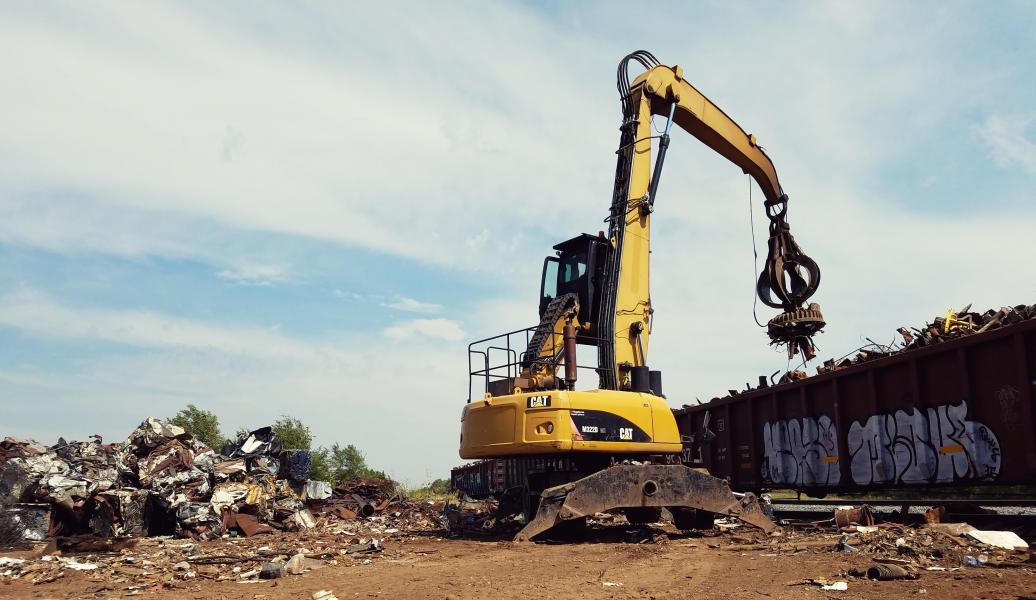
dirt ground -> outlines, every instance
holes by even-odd
[[[310,598],[318,590],[331,590],[339,599],[358,598],[514,599],[523,598],[752,598],[869,598],[887,600],[894,598],[1036,598],[1036,563],[1017,563],[1009,567],[940,567],[948,570],[920,571],[918,580],[876,581],[844,575],[852,569],[865,569],[873,564],[872,555],[835,552],[828,547],[838,538],[813,539],[803,547],[789,546],[777,551],[749,543],[735,544],[723,537],[657,536],[634,543],[614,541],[518,544],[512,542],[441,538],[436,531],[385,539],[383,553],[327,561],[326,566],[302,574],[245,583],[234,579],[229,565],[196,566],[190,576],[166,572],[147,585],[129,587],[117,575],[122,566],[109,563],[94,571],[63,570],[59,579],[34,584],[31,577],[0,577],[0,598],[118,598],[135,595],[174,599],[245,599]],[[197,550],[216,556],[229,556],[242,540],[218,540],[199,543]],[[300,538],[279,539],[265,536],[266,542],[289,548],[308,543],[309,547],[327,547],[335,541]],[[821,578],[848,582],[848,591],[825,591],[803,580]],[[159,542],[174,552],[177,541]]]

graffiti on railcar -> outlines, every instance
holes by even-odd
[[[1001,462],[1001,447],[997,436],[985,424],[967,420],[968,402],[962,401],[956,405],[949,404],[924,410],[897,411],[893,414],[880,414],[869,417],[865,423],[853,422],[848,432],[848,447],[852,480],[859,485],[884,484],[923,484],[994,480],[999,473]]]
[[[1021,421],[1020,409],[1021,404],[1018,387],[1008,384],[1001,387],[994,392],[994,397],[998,403],[1000,408],[1000,415],[1003,426],[1010,432],[1015,432],[1018,428]]]
[[[840,481],[837,444],[837,428],[830,417],[823,415],[817,418],[788,419],[765,423],[763,427],[764,453],[761,472],[764,481],[768,483],[801,486],[836,486]]]

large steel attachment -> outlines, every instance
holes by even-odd
[[[735,496],[726,481],[681,465],[623,464],[613,466],[576,481],[546,489],[542,494],[537,514],[515,537],[515,541],[529,541],[536,536],[562,523],[591,516],[597,513],[618,509],[665,507],[673,509],[686,508],[734,517],[768,532],[775,527],[774,523],[764,514],[755,495],[749,494]]]
[[[768,252],[764,267],[757,281],[757,295],[763,303],[773,308],[781,308],[784,312],[768,322],[768,331],[772,344],[787,344],[789,358],[801,351],[807,360],[812,359],[815,354],[812,337],[824,327],[825,323],[819,305],[814,303],[806,306],[806,301],[816,292],[820,279],[820,270],[816,263],[802,251],[792,235],[787,220],[788,195],[784,194],[775,200],[765,202],[767,216],[770,221],[769,230]]]

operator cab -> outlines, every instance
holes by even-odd
[[[595,345],[595,340],[587,339],[597,337],[597,325],[602,294],[605,281],[604,272],[606,260],[611,247],[608,238],[586,234],[581,235],[553,246],[558,256],[544,258],[539,309],[541,320],[550,301],[559,295],[570,293],[578,295],[580,308],[578,317],[580,322],[590,324],[590,328],[580,332],[579,342]]]

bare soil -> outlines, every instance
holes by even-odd
[[[0,577],[0,598],[119,598],[130,595],[177,599],[244,599],[309,598],[319,590],[331,590],[341,600],[356,598],[518,599],[533,598],[722,598],[726,599],[797,598],[931,598],[940,600],[962,598],[1036,598],[1036,563],[1016,563],[1009,567],[947,568],[943,571],[920,571],[918,580],[876,581],[844,575],[852,569],[865,569],[873,564],[873,557],[861,552],[848,554],[831,551],[826,539],[777,551],[750,543],[737,544],[722,537],[660,536],[637,543],[614,541],[520,544],[510,542],[439,538],[436,531],[388,538],[381,554],[329,561],[324,567],[303,574],[248,583],[235,580],[230,565],[199,565],[190,579],[167,571],[150,585],[130,590],[114,576],[110,564],[95,571],[62,570],[62,576],[50,582],[33,584],[31,577]],[[248,539],[199,543],[205,551],[225,554]],[[825,591],[803,580],[821,578],[848,582],[848,591]],[[286,541],[287,546],[314,541],[298,538]],[[267,545],[274,539],[265,535]]]

